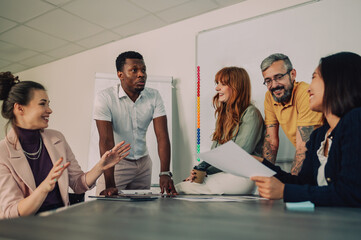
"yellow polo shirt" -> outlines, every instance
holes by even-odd
[[[265,96],[264,106],[265,116],[265,125],[275,124],[279,123],[288,138],[296,148],[296,132],[298,126],[307,126],[322,125],[322,113],[315,112],[310,110],[309,103],[309,96],[308,92],[309,84],[302,82],[295,82],[291,98],[289,102],[284,105],[275,101],[272,96],[272,95],[268,90]]]

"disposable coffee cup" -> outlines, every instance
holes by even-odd
[[[206,175],[206,171],[199,170],[195,169],[192,170],[195,172],[195,180],[194,178],[193,182],[198,183],[200,184],[204,182],[204,179]]]

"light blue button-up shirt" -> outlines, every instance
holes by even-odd
[[[120,84],[116,86],[112,87],[103,90],[98,93],[96,97],[94,111],[94,120],[112,121],[113,128],[114,140],[116,144],[124,140],[131,145],[130,153],[127,157],[127,159],[138,159],[148,154],[146,143],[146,132],[151,121],[155,118],[166,115],[165,108],[161,96],[157,90],[149,88],[145,88],[134,103],[124,91]]]

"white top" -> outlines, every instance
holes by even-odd
[[[318,170],[317,180],[318,186],[327,186],[328,184],[325,177],[325,166],[327,162],[328,159],[329,158],[324,155],[324,149],[328,135],[327,133],[326,133],[324,141],[322,141],[320,147],[317,152],[317,155],[319,159],[320,163]],[[329,152],[332,144],[332,140],[333,139],[329,138],[328,152]]]
[[[148,154],[146,143],[146,132],[151,121],[155,118],[166,115],[165,108],[161,96],[157,90],[149,88],[145,88],[134,103],[124,91],[119,83],[118,85],[103,90],[98,93],[95,100],[94,109],[94,120],[112,121],[115,145],[116,144],[124,140],[132,145],[131,146],[130,154],[126,158],[136,160]]]

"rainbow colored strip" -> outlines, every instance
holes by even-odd
[[[200,152],[200,68],[201,67],[197,66],[197,154],[201,153]],[[200,160],[197,156],[197,161],[199,162]]]

